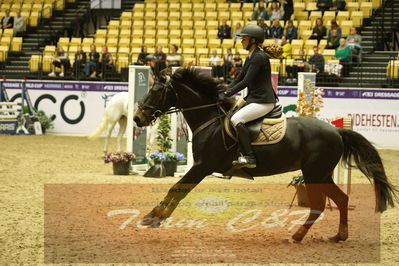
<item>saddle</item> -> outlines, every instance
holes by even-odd
[[[276,104],[272,111],[264,116],[252,121],[245,124],[250,132],[252,145],[266,145],[278,143],[284,136],[286,131],[286,127],[287,123],[285,115],[283,113],[283,109],[280,104]],[[245,105],[245,101],[240,98],[228,113],[224,121],[224,126],[227,134],[233,139],[237,142],[237,134],[235,129],[231,124],[230,120],[234,113],[238,111],[242,107]]]

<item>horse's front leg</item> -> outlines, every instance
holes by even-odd
[[[212,171],[203,169],[200,165],[194,165],[185,175],[179,182],[172,186],[163,200],[149,213],[143,218],[142,224],[145,225],[159,226],[159,223],[163,220],[171,216],[171,215],[181,201],[186,197],[188,193],[208,175],[212,173]]]

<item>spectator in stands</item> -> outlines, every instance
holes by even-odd
[[[327,38],[327,44],[325,48],[328,49],[335,49],[339,46],[340,42],[340,36],[338,35],[338,31],[335,29],[333,29],[331,33],[331,36]]]
[[[138,56],[137,63],[136,61],[135,65],[146,65],[146,59],[149,54],[147,51],[147,47],[146,46],[142,46],[141,49],[141,51],[139,55]]]
[[[167,54],[166,62],[167,66],[181,66],[182,64],[182,55],[178,53],[177,54],[178,49],[177,45],[174,45],[174,44],[170,46],[170,52],[171,53]]]
[[[273,24],[270,30],[270,37],[276,39],[280,39],[283,35],[284,28],[280,25],[280,21],[276,19],[276,20],[273,21]]]
[[[281,38],[281,46],[283,50],[282,58],[283,57],[285,59],[291,59],[292,57],[292,49],[291,45],[287,40],[287,38],[283,35]]]
[[[82,50],[82,46],[80,44],[77,49],[77,51],[75,55],[75,59],[73,67],[74,71],[74,73],[76,74],[76,78],[77,76],[78,78],[81,71],[85,66],[87,57],[86,58],[86,53]]]
[[[162,51],[163,47],[161,46],[157,46],[156,49],[154,56],[157,58],[156,70],[159,72],[166,68],[166,61],[167,55]]]
[[[291,19],[291,17],[294,11],[293,6],[293,0],[281,0],[281,3],[285,5],[283,5],[284,12],[284,16],[283,14],[282,20],[286,21]]]
[[[268,11],[269,19],[272,21],[276,20],[280,20],[283,16],[282,14],[283,12],[280,7],[280,3],[278,2],[272,2]]]
[[[239,34],[240,34],[242,29],[242,26],[240,22],[237,22],[234,29],[232,33],[232,38],[235,42],[238,38],[239,39],[238,33]]]
[[[347,36],[346,41],[347,46],[349,46],[351,50],[352,54],[359,54],[361,49],[361,40],[362,40],[361,36],[358,31],[356,27],[352,27],[354,28],[351,28],[351,32],[350,35]]]
[[[346,40],[343,38],[342,37],[339,41],[339,45],[336,49],[335,55],[334,57],[335,59],[339,59],[340,63],[346,63],[351,61],[351,52],[350,47],[346,45]]]
[[[4,29],[12,29],[14,25],[14,19],[11,15],[10,17],[10,10],[6,10],[5,12],[5,16],[1,19],[1,28]]]
[[[333,5],[331,0],[318,0],[317,2],[317,6],[319,11],[324,11],[322,12],[326,11],[330,10],[330,9]]]
[[[288,65],[286,66],[287,78],[286,82],[289,83],[295,83],[297,82],[298,72],[304,72],[307,64],[304,57],[304,51],[305,50],[301,49],[299,51],[299,58],[296,58],[292,66]]]
[[[99,66],[99,59],[100,55],[99,54],[96,50],[96,46],[93,44],[91,44],[90,48],[90,52],[84,68],[83,70],[87,78],[88,77],[94,78],[96,77]]]
[[[335,29],[336,29],[339,37],[341,38],[342,34],[342,30],[337,23],[335,19],[331,20],[331,27],[328,31],[327,37],[330,37],[331,35],[331,31]]]
[[[24,17],[21,16],[21,10],[17,10],[16,15],[16,17],[14,19],[14,36],[19,36],[23,33],[25,28],[25,24]]]
[[[293,21],[291,20],[289,20],[287,25],[285,29],[285,35],[287,39],[291,42],[293,39],[297,39],[298,37],[297,32],[297,28],[293,25]]]
[[[223,67],[223,77],[225,82],[227,81],[230,71],[233,65],[233,62],[234,56],[231,48],[228,48],[226,54],[223,59],[224,59],[222,69]]]
[[[158,74],[156,68],[157,63],[158,61],[156,56],[152,54],[147,54],[146,58],[144,58],[144,61],[147,66],[150,66],[149,84],[149,88],[152,88],[155,80],[156,76],[158,76]]]
[[[309,39],[317,39],[318,41],[318,42],[325,37],[327,33],[327,29],[326,28],[323,24],[323,22],[321,18],[317,18],[316,22],[316,26],[313,29],[312,34]]]
[[[252,20],[258,21],[260,19],[269,20],[269,17],[268,12],[265,7],[263,2],[261,1],[259,1],[258,6],[253,12],[251,17],[251,21]]]
[[[269,39],[270,37],[270,28],[265,22],[263,19],[259,19],[257,25],[259,26],[263,29],[265,37],[265,39]]]
[[[103,46],[100,55],[100,66],[101,72],[99,75],[101,78],[104,77],[105,71],[108,69],[114,70],[114,61],[111,53],[108,52],[108,48],[107,46]]]
[[[209,60],[209,65],[212,69],[212,76],[218,78],[222,77],[222,71],[221,60],[219,56],[217,54],[217,50],[215,49],[212,50],[212,55],[210,59]]]
[[[219,39],[223,40],[224,39],[230,39],[231,37],[231,27],[227,24],[227,20],[225,19],[222,20],[222,26],[221,24],[218,28],[218,35],[217,35]]]
[[[344,11],[346,7],[346,1],[344,0],[337,0],[335,1],[334,1],[331,8],[329,9],[332,11]]]
[[[309,62],[310,65],[313,72],[322,72],[324,71],[324,67],[325,61],[323,55],[319,54],[319,51],[317,46],[315,46],[313,47],[314,55],[310,57]]]
[[[60,77],[64,77],[65,73],[65,71],[69,68],[70,64],[70,62],[68,56],[68,55],[61,46],[58,46],[56,50],[56,52],[54,56],[52,56],[53,61],[52,62],[51,68],[52,72],[47,76],[52,77],[56,77],[55,68],[61,68],[61,72],[59,76]]]
[[[230,71],[229,75],[232,79],[236,78],[241,71],[243,64],[242,58],[240,57],[240,53],[237,51],[233,59],[233,65]]]

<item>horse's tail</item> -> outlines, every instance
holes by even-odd
[[[357,167],[370,181],[374,180],[376,200],[376,211],[382,212],[386,210],[388,205],[394,208],[394,201],[398,199],[396,193],[398,190],[389,181],[385,173],[384,167],[378,152],[372,144],[364,137],[355,131],[344,129],[339,129],[338,131],[342,138],[344,146],[343,161],[350,167]],[[350,164],[350,160],[352,156],[356,166]]]
[[[108,117],[106,111],[104,114],[101,122],[96,129],[96,130],[91,133],[88,138],[91,139],[98,137],[106,128],[108,120]]]

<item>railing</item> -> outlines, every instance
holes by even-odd
[[[373,13],[373,19],[379,16],[383,19],[380,20],[376,20],[376,27],[374,27],[374,46],[375,44],[374,50],[384,50],[393,51],[398,50],[399,46],[399,42],[397,34],[398,30],[394,28],[399,26],[396,22],[398,20],[394,16],[394,0],[387,0],[382,3],[380,8]],[[386,27],[385,24],[386,22],[390,22],[391,27]],[[390,11],[391,15],[388,16],[386,13]]]

